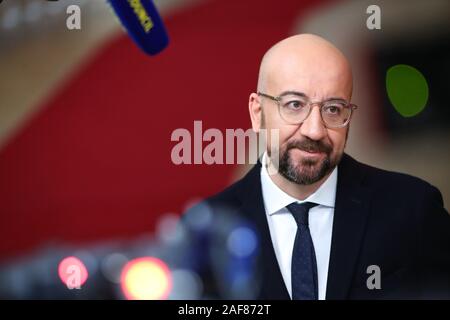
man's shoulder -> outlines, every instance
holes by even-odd
[[[409,198],[411,201],[414,196],[418,200],[424,196],[427,197],[431,195],[435,197],[442,198],[438,189],[423,179],[409,174],[381,168],[361,162],[345,153],[338,169],[338,176],[344,176],[344,179],[352,179],[352,176],[359,176],[363,177],[361,185],[377,193],[384,195],[390,195],[397,198]],[[234,208],[240,206],[244,198],[251,192],[260,187],[260,175],[261,165],[258,163],[250,169],[244,177],[233,183],[214,195],[208,197],[191,209],[207,208],[211,209],[217,207]]]
[[[219,192],[208,198],[208,200],[214,203],[223,202],[240,203],[244,195],[258,187],[260,183],[260,175],[261,165],[258,163],[251,168],[245,175]]]
[[[363,184],[369,188],[379,190],[384,193],[391,192],[397,195],[405,195],[409,196],[422,193],[438,192],[437,188],[425,180],[419,177],[406,173],[381,168],[358,161],[347,155],[345,157],[345,161],[350,162],[350,166],[358,169],[364,176]]]
[[[257,188],[259,187],[260,179],[260,175],[261,165],[258,163],[251,168],[244,176],[235,182],[226,187],[222,190],[206,198],[192,208],[192,209],[209,208],[211,209],[216,207],[227,208],[235,208],[241,206],[243,199],[247,196],[249,192],[253,192]]]

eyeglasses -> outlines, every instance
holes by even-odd
[[[257,93],[257,94],[277,102],[280,116],[287,124],[300,124],[306,120],[310,114],[314,104],[318,104],[320,108],[320,112],[322,120],[326,127],[331,128],[338,128],[345,127],[350,121],[353,111],[357,109],[357,106],[342,99],[333,99],[320,102],[312,102],[305,95],[297,93],[287,93],[276,97],[260,92]]]

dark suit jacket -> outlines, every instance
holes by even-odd
[[[338,167],[338,178],[326,296],[327,299],[395,299],[450,298],[450,217],[444,208],[441,194],[436,188],[424,181],[408,175],[386,171],[362,164],[345,154]],[[184,217],[206,210],[212,215],[213,219],[207,235],[193,235],[191,227],[191,239],[197,253],[197,270],[203,279],[207,297],[214,298],[237,298],[229,294],[227,273],[223,272],[223,265],[229,264],[226,259],[217,254],[222,248],[225,252],[226,241],[213,233],[222,233],[228,217],[239,217],[252,224],[259,240],[258,252],[254,262],[254,271],[252,275],[255,279],[253,293],[248,295],[243,294],[241,298],[274,299],[290,299],[282,277],[272,244],[262,197],[260,178],[261,163],[257,163],[245,177],[218,194],[206,200],[189,210]],[[374,272],[366,269],[371,265],[379,266],[381,289],[368,289],[367,280]]]

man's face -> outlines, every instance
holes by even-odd
[[[326,135],[320,139],[311,138],[307,134],[303,134],[301,129],[298,133],[294,130],[280,127],[280,141],[278,153],[280,155],[279,162],[279,172],[283,177],[292,182],[302,185],[308,185],[316,182],[320,180],[332,171],[339,162],[343,154],[346,140],[346,134],[338,134],[335,132],[328,133],[329,129],[325,129]],[[267,152],[270,153],[270,147]]]
[[[329,174],[339,162],[343,154],[348,132],[348,126],[343,128],[327,128],[322,121],[319,104],[313,104],[311,112],[303,123],[296,125],[288,124],[280,116],[276,102],[261,96],[255,96],[261,106],[261,128],[267,129],[270,138],[270,129],[279,129],[279,142],[278,146],[279,162],[279,174],[291,182],[302,185],[307,185],[317,182]],[[332,69],[315,66],[311,69],[308,65],[302,68],[296,64],[295,68],[282,68],[268,81],[265,89],[269,95],[278,96],[286,91],[294,91],[304,93],[312,102],[318,102],[333,98],[338,98],[350,101],[351,89],[348,82],[340,76],[339,68]],[[267,143],[267,149],[269,157],[271,148],[276,147],[270,139]]]

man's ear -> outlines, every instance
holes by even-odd
[[[249,112],[252,124],[252,128],[254,132],[259,133],[260,130],[262,126],[262,109],[260,100],[259,96],[255,93],[251,93],[249,97]]]

